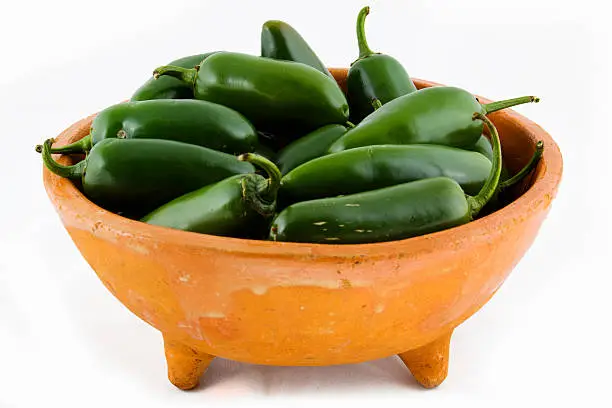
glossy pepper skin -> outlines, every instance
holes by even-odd
[[[276,194],[281,176],[279,171],[273,163],[261,156],[248,153],[240,156],[239,160],[250,162],[264,169],[267,174],[268,178],[255,174],[236,175],[186,194],[160,207],[141,219],[144,223],[188,231],[223,236],[242,238],[263,238],[268,229],[266,219],[272,217],[275,211]]]
[[[308,65],[331,77],[331,74],[309,45],[299,33],[290,25],[282,21],[276,20],[271,20],[264,23],[262,27],[261,38],[261,57],[297,62]]]
[[[334,244],[354,244],[398,240],[434,232],[464,224],[472,220],[489,200],[497,189],[501,168],[501,148],[497,131],[487,117],[478,112],[473,117],[473,121],[485,121],[490,128],[493,139],[495,157],[489,176],[479,193],[474,197],[466,195],[457,182],[447,177],[431,178],[337,198],[327,198],[297,203],[286,208],[273,220],[269,238],[278,241],[323,243]]]
[[[438,86],[427,88],[402,96],[384,105],[369,115],[359,124],[338,140],[330,147],[329,152],[333,153],[352,148],[371,145],[390,144],[435,144],[461,148],[471,148],[481,136],[483,131],[482,121],[472,121],[471,116],[474,111],[485,115],[498,110],[525,103],[540,101],[532,96],[518,98],[481,105],[472,94],[459,88]]]
[[[140,101],[158,99],[189,99],[193,98],[193,90],[190,86],[175,78],[167,77],[157,81],[151,78],[147,81],[139,88],[135,92],[131,97],[131,101]],[[171,62],[167,65],[173,65],[185,68],[192,68],[199,65],[205,59],[215,52],[200,54],[184,57]]]
[[[487,137],[483,134],[477,141],[469,150],[480,153],[486,157],[491,161],[493,160],[493,151],[491,143]],[[507,168],[503,165],[501,173],[500,180],[503,181],[508,179],[509,175]]]
[[[50,149],[52,141],[47,139],[43,146],[43,162],[50,171],[75,181],[81,181],[84,194],[95,203],[108,210],[124,212],[134,216],[142,216],[156,208],[186,193],[235,175],[254,172],[254,167],[249,163],[239,161],[235,156],[198,146],[172,141],[152,139],[105,139],[95,145],[84,160],[72,166],[62,166],[52,159]]]
[[[157,78],[166,75],[175,76],[193,85],[195,98],[209,101],[227,106],[243,114],[258,130],[287,138],[296,138],[327,124],[345,124],[348,119],[348,105],[344,95],[333,79],[309,66],[293,62],[276,60],[237,53],[219,52],[204,60],[197,69],[190,70],[178,67],[168,66],[157,68],[154,73]]]
[[[332,124],[320,128],[293,142],[281,150],[278,154],[275,161],[283,175],[288,173],[292,170],[300,165],[318,157],[325,155],[330,145],[349,130],[345,125]]]
[[[52,153],[73,153],[87,151],[95,144],[109,138],[132,139],[160,139],[177,141],[205,147],[228,153],[237,154],[254,151],[258,146],[258,138],[256,130],[243,115],[227,107],[210,102],[193,100],[151,100],[147,101],[122,103],[107,108],[99,113],[94,119],[88,136],[72,144],[51,150]]]
[[[350,112],[350,121],[356,124],[360,122],[368,115],[374,111],[371,100],[378,99],[383,105],[401,96],[417,91],[416,87],[401,63],[391,56],[373,52],[368,45],[365,34],[365,20],[370,11],[370,7],[364,7],[359,13],[357,21],[357,34],[359,49],[359,58],[351,64],[347,78],[347,96]]]
[[[445,176],[455,180],[467,194],[476,194],[483,186],[491,171],[491,162],[479,153],[444,146],[428,145],[380,145],[357,148],[325,156],[309,161],[294,169],[283,177],[278,199],[285,205],[301,201],[359,193],[422,179]]]

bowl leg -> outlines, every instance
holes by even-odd
[[[164,335],[164,345],[165,353],[168,369],[168,377],[171,383],[183,390],[187,390],[195,388],[199,383],[200,378],[206,370],[215,356],[197,351],[192,348],[174,340],[169,338]]]
[[[418,382],[425,388],[435,388],[443,382],[447,375],[448,370],[449,348],[452,331],[432,342],[414,350],[410,350],[398,355]]]

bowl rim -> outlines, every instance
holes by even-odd
[[[491,240],[494,235],[504,233],[511,224],[524,221],[539,212],[542,206],[548,207],[556,195],[563,171],[563,159],[558,146],[550,135],[536,123],[509,109],[490,115],[493,122],[502,120],[512,122],[534,142],[541,139],[546,147],[530,187],[518,198],[499,210],[463,225],[434,233],[400,240],[360,244],[328,244],[281,242],[224,237],[178,230],[148,224],[123,217],[102,208],[87,199],[71,181],[54,174],[43,166],[43,181],[48,194],[67,228],[69,223],[63,213],[71,212],[79,222],[87,221],[98,226],[94,231],[97,236],[109,238],[113,235],[128,235],[143,241],[171,243],[193,249],[206,249],[222,252],[252,256],[297,257],[340,259],[360,257],[377,258],[395,257],[402,253],[410,252],[411,257],[425,253],[451,251],[461,246]],[[76,140],[75,135],[88,129],[94,114],[80,120],[63,131],[55,140],[62,144]],[[442,85],[435,82],[413,78],[418,88]],[[335,77],[344,78],[347,72],[346,68],[329,68]],[[65,156],[55,158],[61,163],[68,163],[69,159]],[[482,102],[489,103],[489,99],[477,95]]]

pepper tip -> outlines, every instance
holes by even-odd
[[[36,145],[35,147],[35,151],[38,153],[42,153],[43,147],[43,146],[39,144],[40,145]]]
[[[241,161],[249,161],[251,154],[249,153],[243,153],[236,158]]]

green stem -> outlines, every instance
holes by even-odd
[[[370,49],[366,39],[365,30],[365,22],[366,18],[370,11],[370,8],[367,6],[360,10],[357,20],[357,35],[359,50],[359,59],[368,57],[375,53]]]
[[[532,171],[536,168],[541,158],[543,153],[544,145],[542,141],[538,141],[536,145],[536,149],[530,160],[519,172],[509,179],[500,183],[499,186],[499,190],[502,191],[518,183]]]
[[[72,166],[65,166],[58,163],[51,157],[51,146],[53,139],[49,139],[44,142],[42,152],[42,157],[44,165],[52,172],[60,176],[73,180],[79,180],[83,177],[87,163],[86,159]]]
[[[263,169],[266,173],[268,177],[267,189],[262,194],[262,198],[266,201],[272,202],[276,200],[277,193],[280,186],[282,175],[279,169],[273,162],[262,156],[254,153],[246,153],[238,156],[238,160],[249,162]]]
[[[161,76],[165,75],[174,77],[194,87],[198,72],[198,69],[194,68],[190,69],[180,67],[178,66],[168,65],[156,68],[153,73],[154,78],[157,79]]]
[[[345,127],[349,128],[350,129],[354,128],[356,125],[353,123],[349,121],[346,121],[345,123]]]
[[[382,103],[381,102],[378,98],[374,98],[371,103],[374,110],[377,110],[382,107]]]
[[[480,191],[475,197],[467,196],[471,211],[471,216],[474,218],[495,194],[498,187],[499,181],[501,175],[502,163],[501,144],[498,132],[493,123],[482,113],[476,112],[473,116],[472,120],[481,120],[488,127],[491,134],[491,139],[493,151],[493,159],[491,171],[488,177]]]
[[[532,102],[537,103],[541,100],[537,97],[533,96],[525,96],[516,98],[504,100],[482,105],[484,110],[484,114],[488,114],[494,112],[511,107]]]
[[[70,144],[63,146],[55,148],[51,148],[50,151],[53,155],[59,153],[64,154],[85,153],[92,149],[92,142],[91,135],[87,135],[79,140]]]

